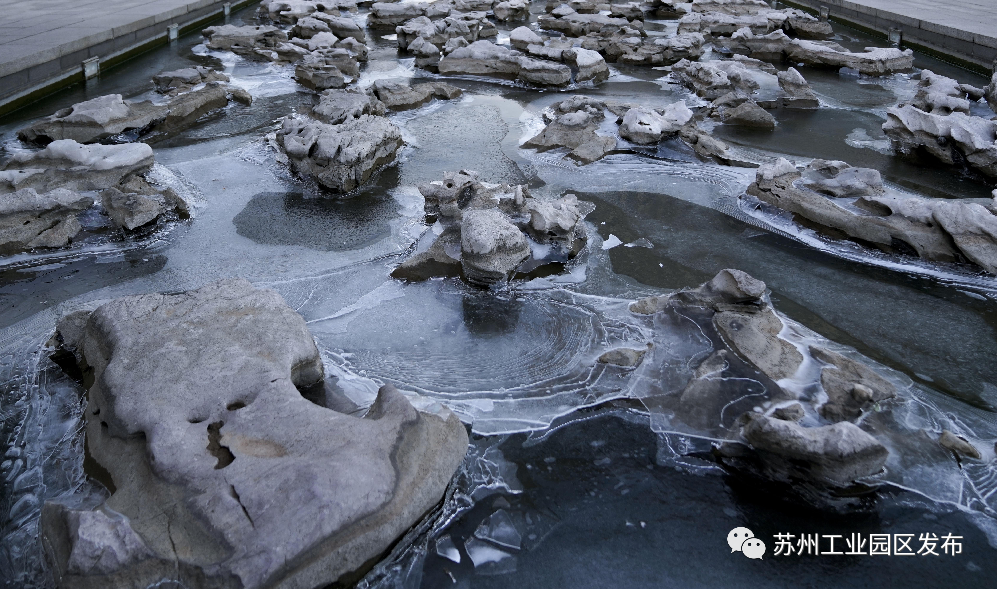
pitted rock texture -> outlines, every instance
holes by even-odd
[[[434,413],[418,411],[394,387],[384,387],[364,418],[343,414],[307,401],[298,389],[323,384],[323,364],[304,320],[273,291],[256,289],[244,280],[224,280],[192,291],[171,295],[150,294],[117,299],[74,321],[83,327],[58,334],[64,348],[75,351],[82,368],[92,377],[86,412],[86,437],[91,456],[109,474],[110,497],[94,511],[47,503],[42,516],[44,543],[59,587],[148,587],[167,580],[192,588],[316,587],[347,579],[377,557],[440,500],[468,445],[465,429],[452,413],[442,408]]]

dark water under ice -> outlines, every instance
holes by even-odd
[[[291,177],[262,140],[280,117],[313,100],[292,81],[291,68],[246,62],[229,54],[208,54],[194,35],[115,68],[93,83],[64,91],[0,121],[0,138],[8,150],[19,149],[13,133],[27,122],[88,98],[114,92],[134,98],[151,92],[151,75],[193,63],[220,65],[255,98],[252,108],[237,106],[155,146],[156,175],[193,202],[193,217],[128,241],[95,231],[70,251],[20,256],[0,262],[0,409],[4,455],[0,464],[0,577],[8,587],[48,587],[35,528],[41,501],[101,492],[82,475],[81,391],[41,351],[59,315],[122,295],[193,288],[218,278],[240,276],[277,291],[304,316],[324,355],[331,385],[361,405],[385,382],[443,401],[472,425],[473,446],[447,504],[361,582],[366,587],[992,587],[997,570],[997,477],[992,464],[967,473],[951,468],[933,471],[858,502],[816,505],[796,490],[725,472],[708,460],[711,435],[691,436],[667,416],[648,412],[638,399],[649,390],[668,388],[667,374],[658,380],[593,366],[593,359],[610,347],[647,342],[650,329],[625,312],[630,299],[700,284],[725,267],[741,269],[768,283],[774,307],[799,325],[861,353],[906,386],[924,411],[907,416],[911,432],[930,423],[960,423],[983,439],[997,439],[997,314],[997,281],[969,270],[868,252],[788,225],[765,224],[744,214],[735,203],[755,171],[703,163],[677,144],[646,155],[618,154],[581,168],[561,160],[562,152],[535,153],[518,146],[539,130],[541,109],[573,93],[658,104],[696,98],[661,80],[665,71],[621,67],[600,87],[544,92],[485,80],[454,79],[465,97],[390,116],[402,128],[407,145],[396,163],[349,201],[319,200],[314,186]],[[588,218],[589,246],[565,275],[521,282],[495,294],[478,291],[448,279],[405,285],[387,276],[426,229],[417,185],[461,168],[478,170],[487,181],[529,184],[535,195],[573,192],[596,206]],[[875,80],[800,67],[824,103],[817,113],[775,112],[780,126],[771,134],[717,127],[714,132],[751,160],[831,158],[878,169],[896,186],[923,196],[985,198],[992,187],[976,177],[892,157],[880,128],[887,108],[913,95],[916,81],[903,74]],[[729,553],[725,535],[734,526],[746,526],[765,539],[778,533],[962,535],[962,553],[955,556],[774,556],[772,542],[762,562]],[[361,80],[429,78],[376,33],[370,35],[371,59]],[[691,332],[676,330],[670,344],[679,360],[709,351]],[[920,55],[915,64],[978,86],[987,80]],[[841,27],[838,41],[853,48],[883,43]],[[232,16],[235,25],[252,19],[251,10]]]

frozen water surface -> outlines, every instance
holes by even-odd
[[[755,170],[705,163],[678,141],[620,152],[580,168],[557,150],[540,153],[519,147],[542,128],[542,110],[572,93],[661,107],[685,98],[692,106],[704,104],[657,69],[613,65],[608,82],[554,93],[476,77],[448,79],[465,90],[463,98],[390,115],[407,141],[396,162],[349,200],[316,199],[319,189],[278,165],[266,138],[280,117],[314,100],[292,80],[293,67],[262,64],[206,49],[197,35],[131,61],[93,83],[42,100],[1,122],[0,140],[8,151],[20,149],[13,133],[29,121],[102,93],[147,96],[152,74],[193,64],[214,64],[255,97],[251,109],[236,105],[155,146],[155,181],[173,187],[192,204],[192,220],[170,220],[135,238],[116,238],[99,215],[87,219],[84,239],[68,250],[8,257],[0,262],[0,408],[4,445],[0,465],[0,576],[9,587],[49,587],[36,532],[40,505],[51,498],[98,502],[105,491],[83,474],[82,388],[59,369],[44,350],[58,316],[122,295],[193,288],[222,277],[240,276],[277,291],[304,316],[325,358],[330,389],[363,409],[383,383],[394,383],[421,403],[442,402],[471,427],[473,444],[443,506],[419,525],[360,583],[364,587],[684,587],[913,586],[944,579],[961,587],[989,587],[997,570],[997,473],[993,445],[997,438],[996,281],[966,268],[883,254],[807,230],[785,214],[739,199]],[[813,342],[866,361],[898,388],[899,402],[864,418],[891,450],[878,495],[818,506],[779,485],[724,472],[710,458],[711,443],[728,437],[741,412],[775,402],[765,378],[725,381],[729,398],[717,407],[687,407],[679,397],[697,363],[714,350],[704,318],[676,312],[646,318],[628,312],[633,299],[699,285],[724,268],[739,268],[766,282],[788,328],[781,334],[809,358],[799,373],[779,385],[805,395],[814,392],[819,367],[805,350]],[[574,194],[596,206],[587,218],[588,246],[560,275],[519,282],[495,291],[480,291],[452,279],[403,284],[388,275],[428,230],[417,185],[461,168],[478,170],[486,181],[528,184],[535,196]],[[776,132],[717,126],[714,130],[743,161],[838,159],[879,169],[892,190],[945,198],[986,198],[991,188],[978,178],[895,158],[880,129],[887,108],[912,97],[918,80],[908,74],[872,79],[800,67],[823,104],[816,112],[776,111]],[[767,538],[777,533],[955,533],[963,536],[963,555],[933,559],[789,557],[726,558],[726,533],[740,524]],[[394,36],[372,34],[370,60],[358,83],[438,79],[397,54]],[[924,433],[948,429],[973,441],[984,459],[959,464]],[[595,362],[602,353],[620,347],[644,349],[653,344],[639,368],[627,369]],[[983,79],[920,56],[916,64],[981,87]],[[878,43],[843,29],[835,40],[853,49]],[[674,23],[648,22],[650,35],[671,35]]]

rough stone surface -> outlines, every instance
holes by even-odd
[[[629,110],[624,116],[619,128],[619,132],[621,137],[637,144],[651,144],[656,143],[666,136],[677,133],[681,128],[692,120],[693,113],[682,100],[671,104],[659,112],[650,108],[638,106]]]
[[[492,209],[466,211],[463,215],[461,223],[461,260],[464,273],[469,282],[473,284],[489,285],[507,280],[512,277],[517,267],[530,257],[530,247],[520,229],[515,225],[500,211]]]
[[[117,185],[124,177],[147,172],[154,163],[152,148],[145,144],[137,143],[114,145],[84,145],[68,139],[52,142],[43,149],[36,152],[15,154],[5,165],[0,174],[0,193],[31,187],[43,192],[59,187],[80,191],[105,189]]]
[[[146,195],[135,193],[125,193],[115,188],[111,188],[101,193],[101,202],[103,207],[115,226],[129,230],[151,223],[166,211],[165,199],[160,195]]]
[[[81,366],[93,376],[85,414],[87,443],[92,459],[106,470],[113,492],[97,510],[75,509],[53,503],[44,505],[41,530],[57,583],[62,587],[146,587],[168,578],[187,587],[241,588],[326,586],[364,569],[440,500],[468,445],[465,429],[452,413],[438,406],[435,412],[419,412],[394,387],[385,386],[364,418],[343,414],[307,401],[298,389],[323,383],[323,362],[304,321],[275,292],[255,289],[245,280],[226,280],[178,295],[138,295],[106,303],[91,313],[75,347]]]
[[[759,128],[772,130],[776,127],[776,122],[773,116],[759,106],[753,101],[748,100],[736,107],[726,110],[722,118],[725,124]]]
[[[747,193],[764,202],[798,215],[816,224],[842,232],[849,237],[890,250],[899,243],[923,259],[944,262],[971,261],[992,274],[997,273],[997,217],[992,210],[976,202],[953,199],[934,199],[882,193],[882,183],[877,171],[852,168],[841,162],[814,161],[802,175],[788,162],[783,160],[775,164],[761,166]],[[833,199],[835,195],[856,200],[847,208]]]
[[[902,51],[896,48],[880,48],[870,47],[861,53],[853,53],[834,43],[796,39],[787,48],[786,53],[791,61],[804,63],[813,66],[822,66],[838,68],[850,68],[867,75],[885,75],[910,70],[913,66],[913,52],[909,49]]]
[[[906,105],[887,110],[887,121],[883,125],[883,131],[890,139],[894,149],[903,155],[912,155],[919,152],[927,154],[948,165],[953,165],[961,162],[989,177],[997,177],[997,121],[955,112],[949,115],[932,114],[911,105]]]
[[[318,104],[312,108],[311,115],[318,120],[333,125],[338,125],[350,118],[357,118],[363,115],[383,115],[385,111],[385,105],[369,93],[354,89],[331,89],[325,91],[320,95]]]
[[[943,430],[939,438],[939,444],[957,454],[958,456],[972,458],[978,460],[982,457],[978,449],[974,446],[966,439],[947,430]]]
[[[220,50],[229,50],[241,55],[254,56],[257,49],[271,49],[288,40],[287,34],[279,28],[272,26],[245,26],[223,25],[203,29],[202,34],[208,38],[207,46],[211,49]]]
[[[282,128],[276,135],[277,142],[287,155],[292,169],[300,175],[313,178],[324,187],[337,194],[348,193],[367,182],[378,169],[394,160],[395,154],[403,143],[400,130],[386,118],[380,116],[362,115],[356,118],[349,118],[339,125],[331,125],[308,119],[295,117],[285,118]]]
[[[435,98],[450,100],[460,97],[463,91],[459,88],[444,82],[438,82],[418,83],[410,85],[384,80],[378,80],[372,85],[371,90],[388,110],[403,110],[418,107]]]
[[[749,414],[749,420],[742,430],[743,437],[766,458],[775,462],[785,462],[802,463],[814,478],[824,479],[835,484],[848,484],[856,479],[878,473],[883,467],[889,454],[888,450],[872,436],[850,422],[841,422],[831,425],[815,427],[803,427],[794,422],[772,418],[758,414]]]
[[[64,247],[82,229],[76,215],[93,204],[93,199],[65,189],[56,189],[40,195],[33,188],[25,188],[14,192],[0,195],[0,255],[7,255],[41,247]]]
[[[815,109],[819,107],[819,100],[804,77],[795,69],[795,68],[791,67],[784,72],[779,72],[777,76],[780,87],[787,94],[783,98],[783,104],[786,108],[797,109]]]

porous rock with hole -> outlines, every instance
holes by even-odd
[[[466,429],[452,413],[436,404],[421,412],[393,387],[385,385],[364,417],[342,414],[305,399],[299,389],[323,382],[322,360],[304,321],[276,292],[255,288],[243,279],[228,279],[177,295],[147,294],[114,300],[59,326],[66,329],[55,338],[75,354],[90,384],[85,415],[87,445],[92,459],[104,469],[111,496],[93,510],[51,502],[42,508],[42,541],[59,588],[145,587],[168,581],[192,588],[322,587],[335,582],[349,583],[439,501],[467,449]]]

